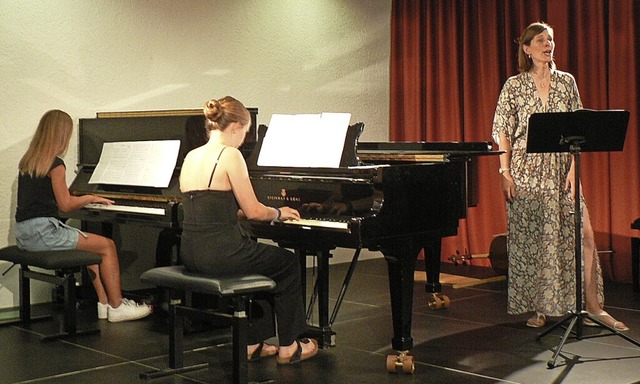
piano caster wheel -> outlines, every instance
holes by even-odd
[[[434,293],[431,298],[428,299],[428,304],[431,309],[435,310],[444,308],[448,308],[450,304],[450,300],[448,296]]]
[[[408,352],[405,351],[400,353],[399,355],[387,355],[386,366],[388,373],[398,373],[413,374],[415,370],[414,357],[407,354]]]

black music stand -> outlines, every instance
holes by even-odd
[[[569,322],[565,332],[560,342],[557,346],[552,359],[547,362],[548,369],[555,367],[557,358],[570,334],[576,325],[575,337],[579,340],[587,337],[583,336],[583,319],[588,319],[611,332],[611,334],[589,336],[594,337],[617,335],[640,347],[640,342],[607,325],[583,310],[582,295],[582,223],[580,191],[580,152],[599,152],[622,151],[624,143],[629,116],[629,112],[622,110],[579,110],[574,112],[537,113],[530,115],[527,137],[527,153],[569,152],[573,154],[575,163],[574,171],[575,175],[575,206],[574,210],[575,236],[575,259],[576,281],[575,312],[571,312],[564,318],[540,334],[538,340],[555,329]]]

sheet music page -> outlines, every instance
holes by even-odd
[[[180,146],[180,140],[159,140],[157,141],[136,141],[104,143],[99,161],[90,179],[89,184],[106,184],[139,186],[164,188],[168,186],[176,164]]]
[[[264,138],[257,162],[258,166],[307,167],[322,167],[335,168],[339,167],[351,115],[350,113],[323,113],[321,114],[298,114],[294,115],[276,114],[272,115],[267,132]]]

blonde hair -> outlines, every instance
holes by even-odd
[[[27,150],[19,162],[19,169],[22,174],[27,174],[33,177],[43,177],[48,174],[55,157],[63,155],[66,151],[68,147],[73,129],[73,123],[71,117],[65,112],[58,110],[49,110],[41,118],[35,133]]]
[[[236,122],[241,124],[243,126],[247,126],[251,124],[251,117],[249,112],[245,106],[238,100],[230,96],[226,96],[218,100],[214,99],[205,102],[204,109],[204,114],[206,118],[205,125],[208,131],[216,129],[223,131],[232,123]]]
[[[544,22],[534,22],[527,27],[522,33],[520,37],[517,41],[519,45],[518,54],[518,69],[520,73],[528,72],[533,67],[533,61],[524,51],[523,46],[525,45],[529,46],[533,38],[545,30],[547,30],[550,35],[553,36],[553,28],[548,24]],[[557,68],[553,59],[549,63],[549,67],[553,69]]]

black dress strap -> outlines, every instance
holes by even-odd
[[[218,156],[215,163],[211,174],[210,179],[208,186],[209,190],[211,188],[211,184],[213,177],[215,171],[222,153],[226,148],[227,147],[223,147]]]

